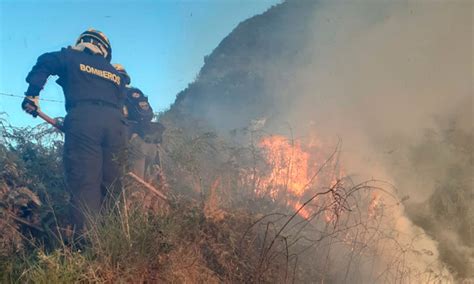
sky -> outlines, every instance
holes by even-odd
[[[153,1],[109,0],[111,1],[51,0],[26,1],[18,0],[0,0],[0,93],[23,96],[28,86],[24,79],[40,55],[46,52],[56,51],[73,44],[81,33],[91,27],[104,32],[111,42],[113,53],[112,63],[119,63],[125,66],[132,79],[132,85],[138,87],[147,95],[154,111],[164,111],[173,103],[176,95],[195,79],[203,63],[204,56],[209,55],[222,39],[230,33],[241,21],[264,12],[272,6],[281,2],[281,0],[231,0]],[[38,118],[34,119],[21,110],[21,98],[0,95],[0,114],[0,118],[6,118],[13,126],[24,126],[33,125],[43,122]],[[55,78],[51,76],[40,96],[40,98],[60,101],[64,100],[61,87],[55,83]],[[64,103],[41,101],[40,108],[51,117],[65,116]]]

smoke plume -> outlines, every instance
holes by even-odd
[[[417,244],[424,249],[434,251],[433,257],[422,261],[430,262],[439,255],[457,277],[464,278],[473,277],[473,211],[468,204],[473,202],[472,158],[473,132],[473,29],[472,16],[473,4],[468,1],[326,1],[316,2],[288,1],[242,23],[207,58],[197,80],[181,93],[171,111],[178,110],[180,114],[203,121],[224,135],[232,130],[260,121],[266,131],[286,134],[303,139],[315,135],[331,144],[340,139],[343,143],[341,159],[347,174],[357,179],[377,178],[394,184],[398,198],[409,197],[408,206],[417,204],[418,210],[408,210],[411,219],[407,218],[402,207],[394,215],[397,229],[410,237],[424,232],[414,222],[430,234]],[[452,217],[459,217],[459,224],[446,228],[449,219],[444,211],[445,207],[434,205],[446,198],[446,192],[458,191],[457,199],[450,199],[456,211]]]

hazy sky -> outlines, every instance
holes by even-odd
[[[0,93],[14,94],[22,96],[27,87],[25,77],[35,63],[38,56],[45,52],[55,51],[74,43],[80,33],[90,27],[103,31],[110,39],[113,51],[112,63],[123,63],[132,78],[132,85],[140,88],[148,96],[155,111],[166,110],[174,100],[176,94],[193,81],[203,64],[204,56],[210,54],[220,41],[236,27],[238,23],[250,17],[263,12],[282,0],[244,0],[172,1],[82,1],[78,0],[60,1],[47,0],[39,1],[0,0]],[[22,99],[0,95],[0,112],[7,112],[10,123],[16,126],[34,125],[42,121],[25,114],[20,107]],[[41,94],[42,98],[64,101],[61,87],[54,82],[55,78],[50,78]],[[65,116],[64,103],[49,102],[42,101],[41,108],[51,116]]]

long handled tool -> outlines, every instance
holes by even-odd
[[[53,126],[59,130],[63,132],[64,132],[62,125],[59,124],[57,120],[52,118],[44,113],[40,110],[36,110],[37,115],[45,121]]]
[[[64,131],[62,127],[58,122],[58,121],[50,117],[37,108],[35,111],[37,116],[39,116],[48,123],[50,124],[59,130],[63,132],[65,132]],[[4,93],[0,92],[0,95],[3,96],[13,97],[20,98],[24,98],[24,96],[21,96],[13,94]],[[39,100],[53,102],[59,103],[63,103],[65,102],[57,100],[49,99],[39,98]]]
[[[127,174],[144,186],[146,188],[159,197],[168,202],[168,198],[160,191],[136,175],[132,172],[127,173]],[[53,126],[59,130],[64,132],[63,127],[59,124],[58,124],[57,120],[52,118],[44,113],[40,110],[37,110],[37,115],[43,119],[45,121]]]
[[[127,175],[131,176],[134,179],[141,184],[146,188],[156,195],[162,199],[166,201],[169,201],[169,199],[160,191],[153,186],[142,179],[132,172],[128,172]]]
[[[146,188],[159,197],[166,201],[169,201],[167,197],[160,191],[133,173],[133,172],[126,173]],[[54,119],[42,112],[40,109],[36,110],[37,115],[45,121],[64,133],[63,126],[59,124],[56,119]]]

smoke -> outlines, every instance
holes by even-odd
[[[472,146],[464,151],[453,149],[442,132],[453,131],[464,133],[465,138],[458,147],[472,145],[473,117],[472,61],[473,57],[472,2],[418,2],[323,2],[314,9],[308,43],[301,50],[302,54],[293,66],[268,66],[264,81],[267,92],[274,95],[278,122],[273,123],[274,130],[281,131],[289,125],[297,136],[304,137],[313,132],[323,138],[340,138],[344,145],[341,157],[349,175],[363,180],[371,177],[388,181],[396,186],[398,197],[409,196],[412,203],[420,204],[429,200],[449,198],[438,189],[444,186],[446,190],[465,190],[465,195],[459,194],[451,207],[465,207],[465,211],[459,210],[452,216],[465,225],[452,225],[453,220],[443,215],[444,206],[433,206],[424,213],[426,219],[417,222],[439,243],[441,257],[459,278],[472,277],[473,262],[472,251],[472,210],[462,202],[472,203],[473,181]],[[396,229],[411,237],[423,232],[405,216],[401,207],[399,212],[392,212],[397,218]],[[411,260],[421,268],[438,257],[435,241],[426,236],[415,246],[435,252],[432,258]],[[464,180],[464,185],[456,187],[447,175],[454,165],[462,165],[456,180]],[[439,134],[436,151],[429,150],[426,135],[431,132]],[[415,159],[424,153],[423,162]],[[419,212],[415,212],[411,218],[419,218]],[[429,226],[425,220],[435,219]]]
[[[346,3],[324,2],[315,9],[309,43],[304,48],[304,64],[293,66],[293,70],[288,70],[288,66],[269,66],[269,70],[286,70],[286,72],[266,72],[265,86],[280,102],[279,119],[285,119],[302,134],[314,128],[324,135],[342,137],[345,151],[358,153],[366,160],[374,159],[374,168],[380,167],[380,159],[373,154],[395,151],[398,146],[387,139],[405,140],[401,142],[405,144],[419,140],[424,129],[436,127],[435,118],[453,112],[458,105],[472,105],[472,33],[471,4],[461,3],[418,2],[414,3]],[[461,114],[465,121],[472,121],[472,109]],[[290,76],[285,81],[281,76]],[[419,197],[430,195],[424,192]]]
[[[340,139],[342,143],[341,163],[346,173],[355,179],[363,180],[373,178],[384,180],[395,185],[394,193],[400,198],[407,196],[412,204],[421,204],[417,210],[409,210],[411,219],[406,216],[403,206],[392,212],[393,225],[406,241],[423,234],[413,245],[419,249],[432,252],[411,262],[421,269],[440,257],[459,278],[474,277],[469,272],[474,262],[472,258],[473,224],[472,196],[473,148],[473,44],[472,1],[288,1],[239,25],[207,59],[197,81],[181,94],[173,108],[203,120],[222,133],[254,123],[271,133],[282,133],[303,139],[316,136],[330,145]],[[444,212],[445,208],[437,205],[448,191],[460,191],[451,201],[455,209],[451,215]],[[443,232],[446,224],[455,217],[462,219],[447,232]],[[458,183],[453,187],[453,176]],[[427,232],[428,236],[413,221]]]
[[[339,137],[343,143],[342,159],[348,175],[362,179],[373,177],[391,182],[396,186],[400,197],[409,196],[412,203],[428,202],[454,164],[468,165],[460,178],[469,181],[464,185],[471,194],[464,195],[472,201],[472,147],[468,153],[452,150],[448,143],[438,142],[438,151],[431,151],[422,163],[417,164],[413,156],[426,151],[426,133],[447,130],[450,122],[451,127],[468,135],[463,145],[472,145],[473,122],[472,55],[473,48],[472,13],[473,4],[466,2],[418,2],[324,2],[316,6],[311,20],[307,43],[292,63],[283,65],[268,64],[264,73],[266,93],[272,94],[272,104],[277,106],[277,118],[272,125],[274,130],[281,131],[290,124],[297,136],[318,135],[322,139]],[[466,250],[467,242],[461,243],[457,239],[473,240],[466,234],[472,234],[472,222],[467,221],[457,235],[453,226],[446,230],[449,221],[438,217],[431,226],[422,221],[417,222],[441,243],[442,257],[460,277],[473,277],[468,271],[473,269],[472,247]],[[396,229],[411,237],[421,232],[404,214],[400,208]],[[432,251],[436,251],[436,243],[426,236],[415,246]],[[418,260],[420,267],[433,261],[437,256],[436,252],[432,259]],[[443,210],[439,207],[426,210],[433,216],[438,216],[436,210]],[[472,210],[458,213],[472,217]],[[454,208],[464,201],[454,200]],[[438,192],[441,198],[445,198],[444,192]],[[448,186],[444,190],[458,190]]]

